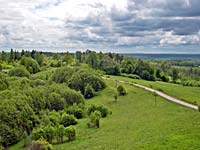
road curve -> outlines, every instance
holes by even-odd
[[[191,104],[187,102],[181,100],[170,96],[164,93],[154,89],[138,84],[134,83],[131,83],[126,81],[118,80],[109,78],[105,78],[104,76],[104,79],[112,80],[115,81],[131,85],[137,87],[138,87],[150,92],[155,93],[160,96],[166,99],[167,100],[183,106],[189,108],[196,110],[197,110],[199,109],[197,105]]]

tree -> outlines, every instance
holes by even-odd
[[[87,124],[89,128],[99,128],[100,126],[100,124],[101,112],[97,111],[95,111],[91,113],[89,122]]]
[[[118,96],[115,92],[115,94],[113,96],[115,102],[117,102]]]
[[[82,61],[82,52],[80,51],[76,51],[76,55],[75,53],[76,58],[80,64]]]
[[[76,118],[72,115],[71,115],[64,113],[61,118],[61,124],[65,127],[70,126],[68,125],[73,125],[77,124],[77,122]]]
[[[68,65],[72,63],[73,62],[73,58],[72,55],[68,52],[64,54],[64,55],[62,59],[64,63],[65,61],[67,66]]]
[[[24,65],[29,72],[32,73],[36,73],[40,71],[40,69],[39,65],[36,60],[32,59],[31,57],[27,57],[23,56],[20,63],[22,64],[20,65]]]
[[[9,75],[12,76],[22,77],[26,77],[29,78],[30,77],[30,73],[27,71],[25,67],[20,66],[15,68],[14,68],[9,71]]]
[[[11,49],[9,58],[9,62],[12,62],[14,59],[14,54],[13,49]]]
[[[57,128],[56,132],[57,138],[57,142],[58,144],[63,143],[63,138],[65,134],[65,129],[63,125],[59,125]]]
[[[65,108],[65,104],[66,104],[64,99],[62,98],[60,94],[54,92],[50,94],[48,98],[49,104],[50,106],[48,107],[52,110],[57,110],[55,111],[62,110]]]
[[[95,92],[91,85],[87,84],[84,91],[84,97],[88,99],[89,98],[91,98],[95,96]]]
[[[76,136],[76,129],[72,126],[67,127],[65,129],[65,133],[68,138],[68,141],[71,141],[75,140]]]
[[[119,85],[117,88],[118,94],[119,96],[123,96],[127,94],[126,90],[125,89],[122,85]]]
[[[142,71],[142,78],[146,80],[151,80],[151,76],[149,72],[147,70],[143,70],[145,71]]]
[[[7,89],[9,87],[9,83],[6,77],[6,76],[1,73],[0,74],[0,91]]]
[[[29,148],[27,149],[30,150],[52,150],[53,148],[53,146],[47,142],[47,140],[42,137],[40,139],[36,141],[32,141],[32,142]]]
[[[87,114],[90,115],[94,112],[96,111],[100,112],[102,118],[107,117],[108,114],[112,112],[110,111],[109,110],[109,109],[103,105],[91,105],[88,107]]]
[[[1,57],[1,61],[7,61],[5,62],[9,61],[9,58],[8,53],[7,53],[3,51],[2,50]]]
[[[173,68],[172,72],[172,76],[174,83],[179,77],[179,73],[177,69]]]
[[[37,140],[41,138],[42,137],[46,139],[48,139],[46,137],[46,133],[44,129],[42,128],[44,127],[37,127],[39,128],[34,128],[32,132],[32,138],[33,140]]]
[[[48,142],[51,143],[53,142],[53,139],[55,135],[55,128],[52,126],[46,126],[48,127],[44,127],[46,128],[44,129],[46,133],[46,137]]]
[[[87,63],[92,67],[94,68],[98,68],[99,64],[99,58],[97,54],[95,53],[97,52],[91,52],[88,57],[87,59]]]
[[[35,59],[40,66],[42,66],[44,59],[44,54],[43,56],[42,52],[36,52],[34,58],[35,56]]]

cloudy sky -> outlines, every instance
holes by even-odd
[[[50,51],[72,51],[90,49],[100,51],[124,52],[159,53],[200,53],[200,0],[0,0],[0,50],[4,50],[12,48],[19,49],[34,49]]]

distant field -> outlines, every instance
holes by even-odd
[[[185,101],[196,104],[200,105],[200,87],[192,87],[184,86],[176,84],[169,83],[156,81],[157,82],[148,81],[144,80],[132,79],[124,77],[118,76],[109,76],[114,79],[122,80],[130,82],[132,82],[147,86],[161,91],[167,94],[176,98],[178,98]]]
[[[116,103],[114,102],[113,93],[116,89],[116,83],[113,81],[107,81],[108,87],[104,90],[96,97],[87,101],[87,104],[93,103],[104,104],[111,108],[113,114],[107,118],[101,120],[100,129],[88,129],[86,126],[87,119],[79,120],[79,124],[76,126],[77,130],[77,137],[76,141],[59,145],[54,145],[54,150],[125,150],[156,150],[160,149],[167,150],[165,149],[174,150],[193,150],[200,149],[199,141],[200,137],[200,113],[196,111],[182,107],[164,100],[158,96],[156,105],[153,94],[132,86],[124,85],[129,94],[124,97],[120,97]],[[20,150],[20,144],[16,145],[10,150]]]

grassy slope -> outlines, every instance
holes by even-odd
[[[113,102],[113,94],[115,82],[107,81],[109,86],[105,90],[101,92],[99,96],[87,101],[88,104],[91,103],[101,104],[102,103],[110,107],[113,113],[112,115],[107,118],[101,120],[101,125],[100,129],[88,129],[86,126],[87,119],[80,120],[77,126],[77,140],[73,142],[54,146],[54,150],[88,150],[104,150],[102,149],[111,150],[121,149],[126,150],[138,149],[147,150],[167,149],[174,150],[172,149],[189,150],[200,149],[199,143],[200,135],[200,116],[199,112],[178,106],[172,103],[166,101],[159,97],[157,99],[157,104],[155,105],[154,98],[152,94],[138,88],[126,85],[125,86],[128,92],[128,95],[124,97],[120,97],[116,103]],[[15,147],[10,150],[16,150],[20,149]]]
[[[149,93],[137,88],[126,86],[129,94],[125,97],[120,98],[117,103],[113,103],[113,98],[112,98],[114,87],[109,87],[105,90],[97,97],[91,100],[88,100],[88,103],[103,103],[111,108],[113,112],[113,115],[107,118],[102,120],[100,129],[86,129],[85,122],[81,124],[76,128],[83,128],[81,133],[78,136],[77,141],[67,144],[59,145],[55,148],[60,150],[69,149],[128,149],[179,149],[183,150],[196,149],[198,148],[200,135],[198,133],[200,130],[200,114],[196,111],[184,108],[168,102],[160,98],[159,97],[156,107],[154,101],[154,97]],[[108,83],[114,85],[116,83]]]
[[[161,88],[164,93],[165,93],[176,98],[178,98],[191,103],[196,103],[200,105],[200,87],[192,87],[184,86],[176,84],[169,83],[156,81],[157,82],[148,81],[144,80],[132,79],[124,77],[118,76],[109,76],[114,79],[122,80],[130,82],[138,83],[142,85],[143,85],[156,89],[160,90]]]

